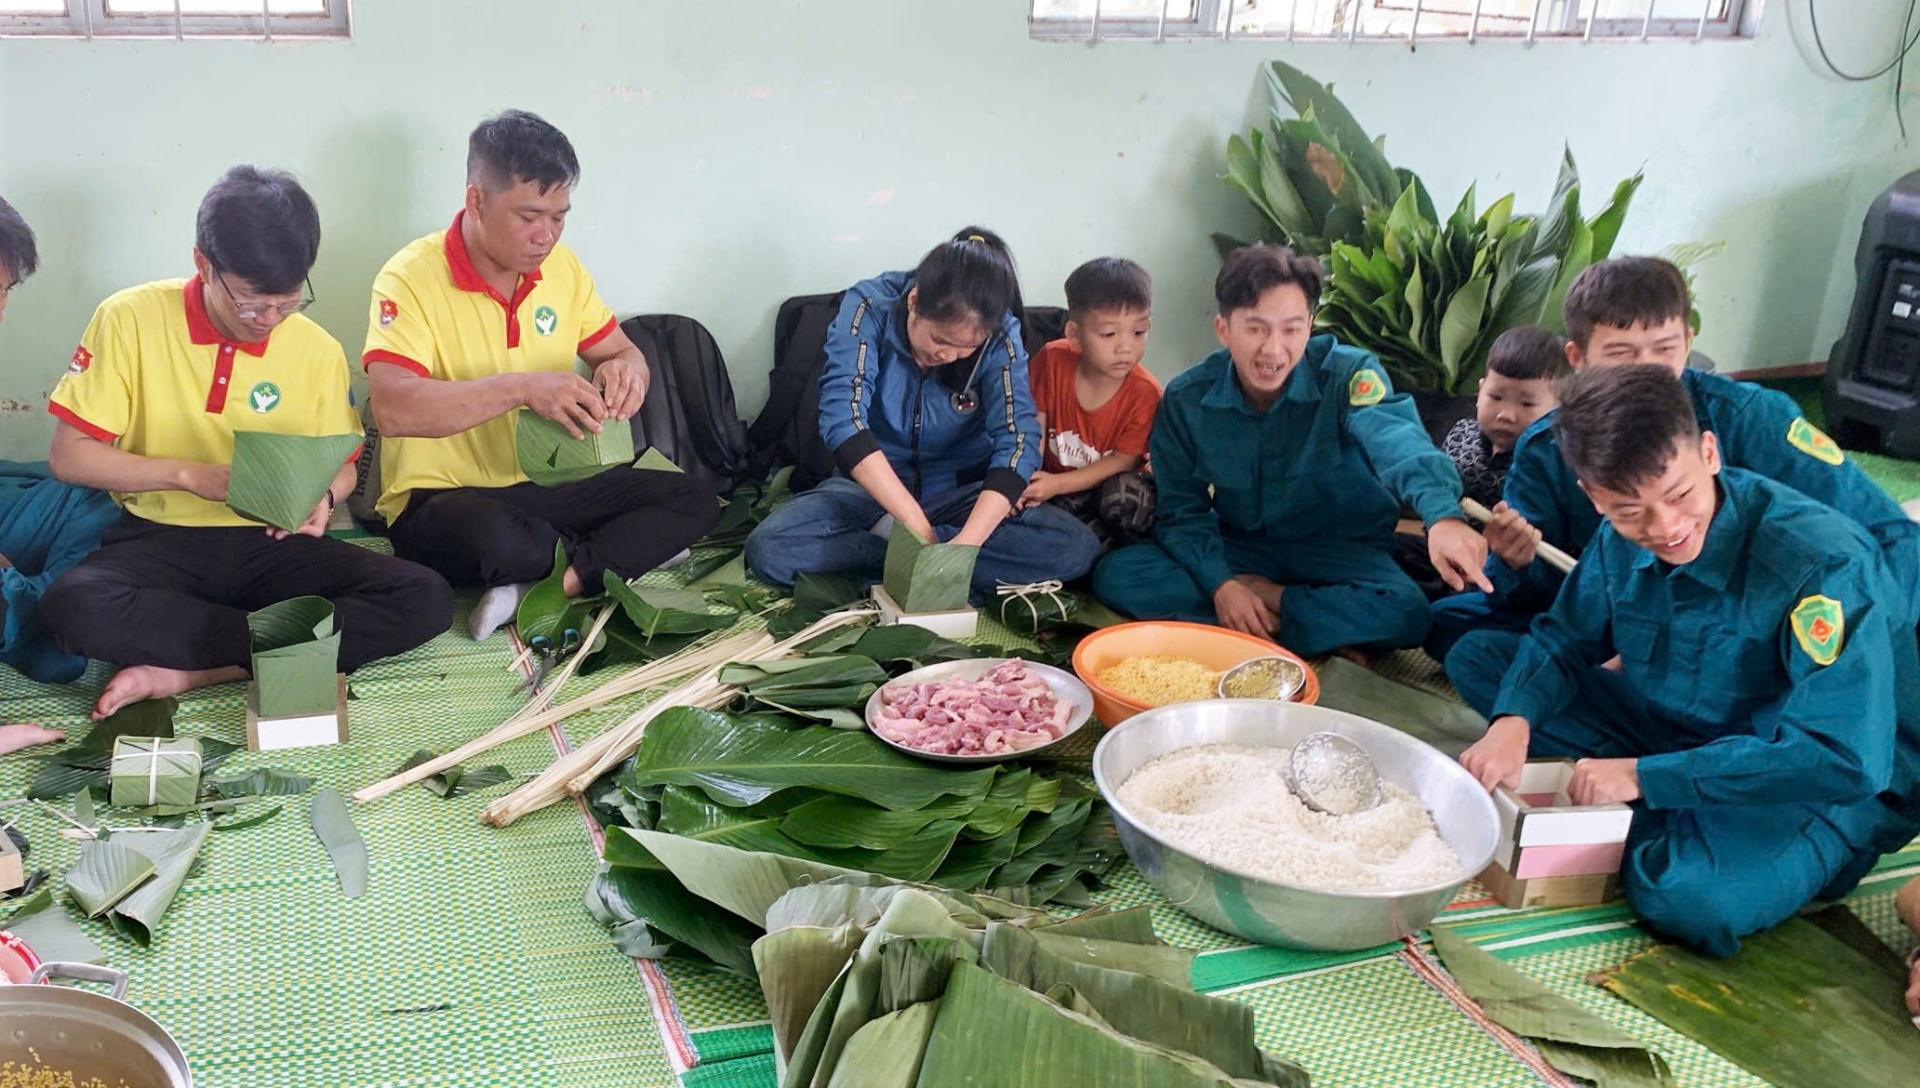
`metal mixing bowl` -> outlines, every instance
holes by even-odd
[[[1322,707],[1263,700],[1215,700],[1171,705],[1137,714],[1111,729],[1096,748],[1092,767],[1099,790],[1111,807],[1124,848],[1145,877],[1176,906],[1205,923],[1255,942],[1305,949],[1341,951],[1373,947],[1406,937],[1427,925],[1465,883],[1489,864],[1497,843],[1497,816],[1489,794],[1457,763],[1434,748],[1381,723]],[[1117,797],[1117,789],[1144,763],[1175,750],[1212,743],[1284,747],[1322,729],[1346,736],[1366,747],[1384,780],[1416,795],[1431,810],[1439,832],[1463,863],[1457,875],[1442,883],[1394,890],[1330,892],[1257,879],[1201,860],[1170,845],[1143,828]]]

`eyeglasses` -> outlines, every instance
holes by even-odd
[[[305,282],[303,299],[293,303],[275,304],[262,303],[254,300],[243,300],[236,295],[225,281],[222,273],[215,268],[214,276],[236,307],[237,316],[245,320],[260,320],[270,315],[284,319],[303,312],[315,303],[315,297],[309,276]]]

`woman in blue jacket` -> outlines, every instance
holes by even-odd
[[[1042,458],[1041,433],[1032,402],[1018,316],[1021,302],[1011,255],[1002,239],[983,228],[968,227],[927,254],[914,271],[885,273],[849,288],[827,338],[819,401],[819,427],[840,474],[778,508],[749,538],[745,557],[755,574],[786,587],[802,572],[854,572],[878,582],[883,570],[888,516],[927,539],[977,545],[981,549],[971,584],[976,604],[993,596],[995,584],[1076,578],[1089,570],[1100,549],[1094,535],[1072,516],[1046,503],[1015,514],[1013,507]]]

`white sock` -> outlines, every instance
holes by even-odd
[[[494,587],[485,591],[470,616],[470,633],[476,641],[485,640],[502,626],[514,619],[521,600],[530,589],[533,583],[520,583]]]
[[[691,556],[691,550],[684,548],[660,565],[660,569],[671,569],[680,566],[689,560]]]

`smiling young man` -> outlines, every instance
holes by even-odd
[[[1156,539],[1113,552],[1095,569],[1095,593],[1112,606],[1137,617],[1199,620],[1266,637],[1307,656],[1341,649],[1362,658],[1374,651],[1418,645],[1429,627],[1426,597],[1393,559],[1393,533],[1403,504],[1415,510],[1427,528],[1431,562],[1450,585],[1483,584],[1484,541],[1464,522],[1459,474],[1423,430],[1409,398],[1395,393],[1373,355],[1311,331],[1322,280],[1319,263],[1278,246],[1255,245],[1231,253],[1217,277],[1215,332],[1223,348],[1169,382],[1153,427],[1150,451],[1159,496]]]
[[[102,547],[53,583],[40,604],[44,621],[66,650],[122,665],[93,708],[96,719],[135,701],[244,677],[251,650],[247,613],[289,598],[314,594],[332,600],[340,630],[342,670],[412,648],[447,629],[453,597],[444,580],[425,568],[324,536],[333,507],[352,490],[355,468],[344,464],[307,520],[295,533],[261,527],[225,507],[235,430],[318,436],[357,432],[344,353],[336,340],[302,314],[312,300],[307,280],[321,240],[317,208],[295,179],[285,172],[236,165],[209,190],[199,208],[193,253],[196,276],[124,289],[99,305],[50,401],[58,422],[48,461],[59,480],[112,491],[125,512],[102,536]]]
[[[683,474],[616,466],[585,480],[551,487],[533,484],[520,469],[514,440],[520,410],[560,422],[575,436],[628,425],[649,392],[649,366],[596,291],[593,280],[561,238],[580,171],[572,145],[557,128],[529,112],[510,110],[481,123],[470,136],[465,203],[447,230],[418,239],[389,260],[375,280],[364,358],[371,406],[380,432],[383,491],[376,508],[388,521],[396,554],[428,565],[456,583],[488,587],[471,619],[471,634],[483,639],[512,617],[529,584],[549,574],[557,542],[566,552],[565,590],[570,596],[600,593],[605,571],[630,580],[662,564],[698,540],[719,517],[718,500]],[[578,375],[576,358],[592,369],[591,381]]]
[[[1743,936],[1779,923],[1809,900],[1846,894],[1885,850],[1897,849],[1920,832],[1920,664],[1904,594],[1875,539],[1853,520],[1761,475],[1722,465],[1716,435],[1701,430],[1685,388],[1665,367],[1622,367],[1591,370],[1574,381],[1552,424],[1560,448],[1605,522],[1549,612],[1534,623],[1500,689],[1489,733],[1460,759],[1486,787],[1514,786],[1528,757],[1577,758],[1571,793],[1576,804],[1633,803],[1636,809],[1621,877],[1624,894],[1654,931],[1712,955],[1731,955]],[[1619,670],[1595,668],[1618,654]]]
[[[1790,486],[1854,519],[1877,540],[1905,592],[1910,622],[1920,617],[1920,527],[1831,440],[1803,417],[1794,401],[1781,392],[1686,367],[1691,351],[1690,294],[1684,275],[1671,262],[1651,257],[1622,257],[1594,264],[1576,277],[1564,303],[1568,360],[1576,370],[1645,363],[1677,375],[1689,394],[1700,427],[1715,434],[1722,461]],[[1562,455],[1548,414],[1521,434],[1487,540],[1493,554],[1485,570],[1492,585],[1488,626],[1462,635],[1445,657],[1446,670],[1456,689],[1474,709],[1486,714],[1528,623],[1552,603],[1564,576],[1534,555],[1540,540],[1578,556],[1593,537],[1602,519]]]

